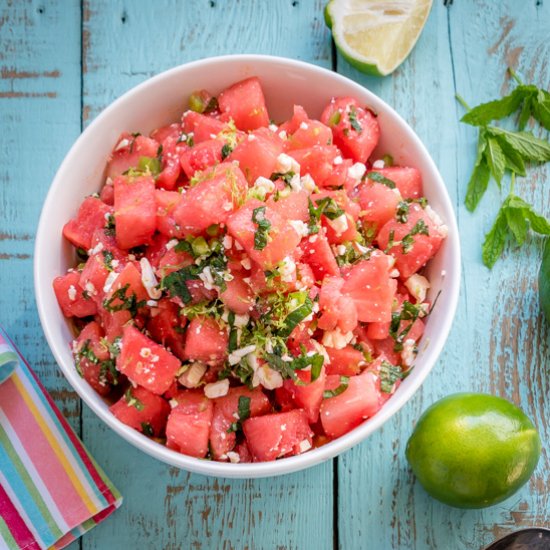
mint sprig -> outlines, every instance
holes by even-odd
[[[512,183],[511,188],[498,213],[493,226],[485,238],[482,248],[482,258],[485,265],[491,269],[501,255],[508,240],[513,239],[520,246],[524,243],[529,230],[545,235],[549,234],[550,224],[545,217],[535,212],[532,206],[513,193],[515,175],[526,176],[526,164],[550,162],[550,141],[539,138],[524,129],[528,121],[533,118],[546,129],[550,129],[550,93],[533,85],[525,85],[513,70],[509,69],[509,73],[519,85],[505,97],[470,108],[458,93],[456,99],[469,111],[461,118],[462,122],[479,127],[477,154],[473,169],[468,184],[465,199],[465,206],[471,213],[475,210],[487,190],[490,179],[493,178],[500,188],[507,172],[511,173]],[[489,124],[495,120],[500,120],[519,111],[517,132]]]

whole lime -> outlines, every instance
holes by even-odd
[[[550,322],[550,238],[547,239],[539,272],[539,278],[538,282],[539,286],[539,299],[541,308],[545,315],[546,319]]]
[[[406,457],[421,484],[430,495],[449,505],[462,508],[481,508],[493,505],[511,496],[530,478],[538,462],[541,446],[539,435],[531,420],[516,406],[504,399],[490,395],[474,393],[457,393],[441,399],[426,410],[419,420],[407,444]]]

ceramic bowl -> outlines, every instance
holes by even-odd
[[[428,152],[409,125],[384,101],[360,85],[334,72],[296,60],[258,55],[232,55],[205,59],[182,65],[153,77],[127,92],[102,112],[79,137],[68,153],[55,176],[43,207],[36,238],[34,271],[36,300],[43,329],[52,351],[66,378],[89,407],[114,431],[133,445],[152,456],[171,465],[202,474],[222,477],[253,478],[285,474],[318,464],[339,454],[362,441],[391,418],[416,392],[434,365],[447,339],[455,313],[459,293],[460,267],[459,239],[454,212],[444,182]],[[331,96],[353,96],[376,112],[382,130],[378,153],[390,153],[398,164],[415,166],[422,172],[426,197],[449,228],[448,237],[428,268],[428,275],[432,284],[429,300],[439,295],[437,305],[429,317],[414,368],[392,397],[376,415],[345,435],[323,446],[300,455],[267,463],[235,464],[196,459],[173,451],[119,422],[109,411],[107,403],[77,374],[69,346],[73,336],[70,323],[63,317],[52,289],[52,280],[75,264],[72,248],[62,237],[62,227],[77,211],[83,197],[101,189],[106,160],[121,131],[148,133],[155,128],[178,120],[190,93],[204,87],[215,94],[232,83],[253,75],[258,76],[262,83],[270,115],[275,121],[291,117],[293,104],[302,104],[312,118],[318,118]]]

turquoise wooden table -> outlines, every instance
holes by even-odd
[[[0,0],[0,320],[33,365],[63,411],[126,497],[119,512],[70,547],[89,549],[155,548],[160,549],[477,549],[499,535],[524,526],[550,523],[549,424],[550,412],[549,333],[540,314],[535,290],[541,241],[533,237],[520,251],[510,250],[490,273],[480,262],[480,241],[492,223],[501,199],[494,185],[475,216],[468,213],[462,203],[475,152],[476,131],[457,122],[463,111],[453,97],[458,90],[472,105],[506,91],[510,84],[504,70],[510,65],[527,80],[548,88],[550,77],[550,2],[546,0],[457,0],[453,3],[437,0],[413,55],[391,76],[381,80],[358,74],[336,54],[322,16],[321,0],[187,0],[138,1],[124,0]],[[32,270],[33,242],[40,208],[56,169],[75,138],[107,104],[125,91],[162,70],[197,58],[228,53],[266,53],[296,58],[337,70],[371,89],[397,109],[419,134],[439,166],[456,209],[462,240],[463,277],[459,309],[445,350],[426,383],[400,413],[362,444],[333,461],[294,475],[264,480],[232,481],[192,475],[157,462],[129,445],[104,426],[80,401],[65,381],[44,340],[34,303]],[[465,511],[446,507],[426,495],[408,470],[404,457],[405,442],[421,412],[436,399],[459,390],[486,391],[509,398],[523,408],[539,426],[545,450],[533,477],[521,491],[500,505],[481,511]],[[516,184],[517,193],[550,216],[549,170],[541,167]]]

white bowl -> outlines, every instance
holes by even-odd
[[[92,410],[117,433],[133,445],[161,461],[193,472],[220,477],[249,478],[264,477],[293,472],[328,460],[363,440],[382,425],[406,403],[420,386],[436,362],[449,333],[458,301],[460,274],[460,255],[458,233],[454,212],[444,183],[431,157],[415,133],[395,111],[378,97],[353,81],[323,68],[290,59],[256,55],[232,55],[201,60],[180,66],[157,75],[129,91],[103,111],[80,136],[67,154],[54,179],[43,208],[36,237],[34,267],[36,300],[43,329],[53,353],[68,381]],[[84,196],[100,190],[106,160],[120,133],[126,131],[147,133],[155,128],[178,120],[190,93],[201,88],[217,93],[230,84],[252,75],[258,76],[262,82],[270,115],[275,121],[290,117],[294,103],[303,105],[311,117],[318,118],[331,96],[352,96],[376,111],[381,128],[380,154],[390,153],[397,163],[418,167],[423,176],[425,195],[449,228],[448,237],[428,268],[432,288],[429,295],[432,300],[440,293],[437,305],[428,320],[413,371],[379,412],[354,430],[322,447],[298,456],[265,463],[231,464],[198,459],[175,452],[151,440],[118,421],[109,411],[106,403],[76,372],[69,345],[73,337],[69,322],[63,317],[52,289],[52,280],[74,264],[74,255],[69,244],[62,237],[62,226],[75,214]]]

